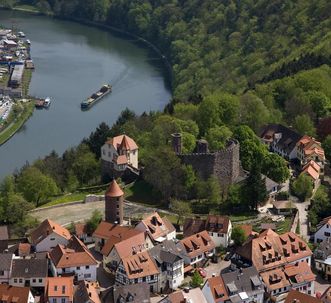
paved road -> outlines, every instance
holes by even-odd
[[[306,210],[310,204],[310,199],[309,201],[303,202],[295,202],[295,206],[297,207],[299,214],[300,233],[301,237],[308,241],[309,240],[308,231],[308,213]]]
[[[84,221],[90,218],[93,211],[98,210],[104,213],[104,201],[100,201],[96,202],[92,202],[84,204],[64,205],[57,208],[41,209],[30,214],[41,221],[48,218],[62,225],[70,224],[71,222]],[[141,205],[129,202],[125,202],[124,208],[125,216],[128,217],[136,217],[154,211],[155,209],[150,207],[146,207]]]

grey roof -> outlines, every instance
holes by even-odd
[[[15,259],[17,260],[13,260],[12,273],[12,278],[40,278],[47,277],[48,275],[48,261],[45,259]]]
[[[266,188],[267,192],[272,192],[274,187],[278,187],[279,185],[280,184],[276,182],[264,175],[261,176],[265,178]]]
[[[149,287],[147,283],[141,283],[137,284],[128,285],[120,286],[114,286],[113,292],[114,298],[114,303],[124,303],[128,302],[133,303],[150,303],[150,292]]]
[[[3,271],[10,271],[12,264],[13,255],[11,254],[2,253],[1,255],[0,253],[0,270]]]
[[[182,259],[182,253],[181,253],[173,240],[166,240],[164,241],[158,245],[154,246],[149,252],[150,254],[159,264],[166,263],[172,264]]]
[[[248,296],[258,293],[264,292],[261,280],[255,267],[252,266],[250,267],[236,270],[232,272],[221,274],[224,283],[228,290],[234,293],[234,297],[238,296],[238,294],[242,292],[246,292]],[[232,301],[236,302],[236,299],[232,300],[232,296],[230,296]]]
[[[327,259],[330,255],[331,257],[331,238],[326,238],[320,243],[319,243],[317,248],[315,249],[314,254],[315,259],[323,260],[323,261]]]
[[[7,226],[5,224],[4,226],[0,226],[0,240],[7,240],[9,239],[8,230]]]
[[[302,136],[291,129],[288,128],[280,124],[268,124],[264,129],[261,134],[262,139],[265,135],[272,135],[276,133],[281,133],[282,135],[281,139],[278,141],[277,146],[288,154],[293,150],[298,142],[301,138]]]

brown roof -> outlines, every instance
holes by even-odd
[[[0,284],[0,300],[7,303],[24,303],[28,302],[30,290],[28,287],[19,287],[11,286],[3,284]]]
[[[8,230],[7,226],[5,224],[4,226],[0,226],[0,240],[7,240],[9,239]]]
[[[154,262],[151,257],[147,251],[145,251],[122,259],[123,265],[125,269],[127,275],[129,279],[141,278],[144,277],[152,275],[158,274],[159,272]]]
[[[292,232],[290,232],[280,235],[270,229],[268,229],[259,234],[258,236],[250,238],[249,240],[236,250],[236,253],[246,259],[252,261],[253,265],[257,268],[258,272],[264,271],[287,264],[288,263],[313,255],[310,249],[308,246],[299,236]]]
[[[74,300],[72,300],[76,303],[87,303],[85,302],[94,303],[101,303],[100,296],[99,298],[98,290],[99,286],[97,282],[94,282],[80,281],[76,287],[75,285],[74,294]]]
[[[126,232],[128,228],[128,227],[121,226],[117,224],[113,224],[108,222],[102,221],[98,226],[94,233],[93,232],[93,237],[97,237],[103,239],[108,239],[113,236],[120,235]]]
[[[316,155],[320,157],[324,160],[325,160],[325,157],[324,150],[321,145],[321,143],[314,138],[306,135],[304,136],[303,136],[297,144],[298,148],[302,149],[304,153],[305,156],[310,156],[315,154]]]
[[[126,156],[127,155],[119,155],[116,160],[116,164],[119,165],[125,164],[129,161],[128,160]]]
[[[124,195],[123,191],[117,183],[115,179],[111,182],[111,183],[105,195],[109,197],[120,197]]]
[[[271,291],[282,288],[290,286],[291,284],[287,277],[286,276],[282,268],[277,268],[261,273],[260,274],[260,275],[269,291]]]
[[[218,303],[223,302],[229,299],[227,291],[221,276],[217,276],[215,277],[214,277],[207,279],[206,283],[209,283],[209,285],[214,301],[214,303]]]
[[[75,236],[73,236],[66,247],[62,245],[58,245],[50,252],[50,257],[56,268],[63,268],[81,266],[92,265],[96,265],[97,262],[86,246]]]
[[[55,233],[69,240],[71,236],[69,231],[65,228],[58,224],[48,219],[46,219],[34,230],[31,233],[31,241],[33,245],[35,245],[39,243],[44,239],[50,234],[54,232]]]
[[[45,289],[45,292],[46,298],[53,297],[67,297],[70,302],[74,301],[73,300],[73,296],[74,288],[73,283],[74,285],[73,277],[51,277],[47,279],[47,285]]]
[[[226,234],[228,231],[229,224],[230,222],[229,217],[225,216],[215,215],[208,215],[207,219],[193,218],[189,218],[185,220],[183,229],[184,237],[187,237],[202,231],[206,230],[209,232],[221,233]]]
[[[179,290],[179,291],[174,292],[168,295],[167,298],[170,303],[185,303],[186,301],[184,297],[183,292]]]
[[[304,173],[311,177],[314,181],[318,180],[319,178],[320,171],[321,167],[314,161],[312,160],[306,164],[303,168],[302,173]]]
[[[206,230],[186,238],[182,239],[180,242],[184,247],[188,256],[192,258],[196,256],[209,251],[215,248],[215,245],[213,241]]]
[[[131,255],[133,251],[132,248],[136,246],[137,251],[140,251],[138,246],[144,245],[145,241],[145,233],[134,229],[127,227],[126,228],[123,232],[114,233],[106,242],[104,246],[101,251],[102,255],[108,256],[114,246],[115,246],[120,256],[124,257]]]
[[[18,246],[18,255],[22,257],[24,256],[28,256],[30,254],[31,250],[31,245],[28,243],[19,243]]]
[[[306,294],[300,292],[296,290],[291,290],[288,294],[286,299],[285,302],[286,303],[322,303],[322,301],[321,300]]]
[[[124,145],[122,146],[128,150],[134,150],[138,149],[138,147],[135,141],[131,138],[126,135],[122,135],[114,137],[106,142],[108,144],[112,144],[117,151],[118,147],[119,149],[122,143]]]
[[[74,225],[75,231],[75,235],[79,237],[80,237],[87,233],[87,224],[83,223],[77,223]]]
[[[148,231],[148,232],[153,239],[156,240],[161,237],[164,237],[168,234],[176,230],[175,229],[175,228],[166,217],[161,218],[159,214],[156,212],[154,212],[143,219],[142,222],[145,226]]]

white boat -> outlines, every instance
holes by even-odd
[[[20,31],[19,33],[18,31],[18,37],[23,38],[26,36],[24,32]]]
[[[44,101],[44,108],[49,108],[51,103],[51,98],[50,97],[46,97]]]
[[[29,45],[31,45],[31,41],[28,39],[27,38],[26,43]]]

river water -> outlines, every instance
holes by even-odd
[[[0,179],[26,163],[26,161],[32,162],[38,158],[44,156],[54,150],[61,154],[68,147],[77,145],[83,138],[87,136],[103,121],[111,125],[117,118],[122,110],[127,107],[139,113],[162,109],[172,96],[166,78],[166,72],[160,58],[155,53],[143,46],[137,45],[136,41],[113,34],[108,31],[75,23],[22,13],[6,11],[0,11],[0,24],[11,28],[13,26],[23,31],[31,41],[32,55],[36,69],[33,73],[29,94],[33,96],[43,97],[50,96],[53,100],[49,110],[36,110],[33,115],[19,132],[5,144],[0,147]],[[105,83],[112,83],[113,91],[88,111],[84,112],[80,111],[80,102],[101,87]]]

